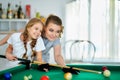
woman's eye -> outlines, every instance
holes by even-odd
[[[49,31],[53,32],[53,29],[49,29]]]

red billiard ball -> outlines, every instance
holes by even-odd
[[[102,67],[102,71],[104,71],[108,69],[106,68],[108,67],[104,66]]]
[[[41,77],[40,80],[49,80],[49,77],[45,75]]]

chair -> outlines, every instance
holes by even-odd
[[[66,46],[69,42],[69,48],[67,45],[67,53],[65,50],[66,54],[67,55],[65,55],[68,60],[69,58],[69,62],[71,63],[82,62],[93,62],[94,60],[96,49],[95,45],[90,41],[88,40],[70,40],[65,43]],[[65,49],[66,51],[66,48]]]
[[[70,40],[66,41],[63,45],[63,50],[65,61],[66,63],[70,63],[71,59],[70,61],[71,57],[70,50],[71,44],[76,40]]]

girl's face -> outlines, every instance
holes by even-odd
[[[32,26],[33,27],[28,28],[28,31],[29,39],[36,39],[41,36],[42,28],[43,30],[43,25],[41,23],[37,23]]]
[[[45,31],[45,35],[48,40],[53,41],[58,38],[61,32],[61,26],[57,25],[53,23],[49,23],[47,27],[46,25]]]

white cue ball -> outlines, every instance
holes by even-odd
[[[108,70],[105,70],[103,73],[103,74],[105,77],[109,77],[111,74],[112,73]]]
[[[68,72],[64,74],[64,78],[67,80],[71,80],[72,78],[72,73]]]

